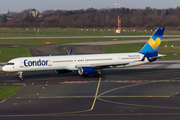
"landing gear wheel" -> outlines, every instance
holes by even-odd
[[[93,76],[96,77],[101,77],[101,74],[99,70],[97,70],[94,74]]]
[[[20,81],[23,81],[25,79],[21,78],[20,77]]]
[[[25,80],[23,78],[23,74],[22,76],[23,72],[19,72],[18,75],[19,73],[19,77],[21,81]]]

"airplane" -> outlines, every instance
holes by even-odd
[[[72,51],[71,49],[68,55],[54,56],[50,56],[30,57],[23,57],[17,58],[10,60],[7,64],[3,66],[2,70],[6,72],[18,72],[20,81],[23,81],[23,72],[32,71],[55,70],[56,73],[62,74],[71,72],[76,71],[78,71],[79,75],[84,76],[92,75],[97,76],[101,76],[101,74],[99,70],[105,68],[120,68],[131,67],[141,65],[148,63],[150,63],[157,60],[157,59],[165,57],[167,55],[158,54],[158,52],[161,42],[165,28],[161,27],[159,27],[144,46],[139,52],[127,53],[118,53],[98,54],[94,54],[76,55],[72,55]]]

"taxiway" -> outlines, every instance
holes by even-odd
[[[5,100],[1,100],[0,107],[0,120],[13,119],[22,120],[41,119],[45,120],[54,119],[85,119],[89,120],[96,119],[100,119],[107,120],[112,119],[117,120],[121,119],[130,120],[150,120],[152,119],[157,120],[161,119],[165,120],[174,119],[179,119],[180,115],[180,107],[179,103],[180,99],[180,61],[158,61],[153,63],[131,68],[119,69],[105,69],[101,70],[102,76],[98,78],[91,76],[84,78],[79,76],[77,72],[70,73],[61,75],[57,74],[53,71],[27,72],[23,74],[25,81],[19,81],[18,75],[14,73],[8,73],[0,72],[0,86],[19,85],[25,86],[16,93]],[[54,45],[38,47],[29,47],[33,56],[38,55],[47,55],[51,53],[58,54],[67,54],[66,50],[71,48],[75,54],[82,53],[105,53],[101,48],[101,46],[106,45],[100,42],[93,45],[95,43],[78,44]],[[1,66],[6,63],[2,63]]]
[[[77,72],[61,75],[57,75],[54,71],[28,72],[24,74],[25,81],[20,82],[17,75],[13,73],[1,73],[0,76],[1,79],[0,84],[1,86],[8,85],[25,85],[22,89],[12,96],[0,104],[0,119],[11,119],[12,117],[16,119],[33,119],[37,118],[46,119],[54,118],[75,119],[120,119],[118,118],[127,119],[154,119],[152,118],[165,119],[172,118],[176,119],[180,117],[180,107],[179,102],[180,98],[177,93],[180,92],[180,68],[173,68],[173,65],[180,62],[174,63],[170,60],[167,69],[166,66],[159,68],[156,66],[163,66],[162,64],[154,63],[149,70],[148,66],[139,68],[138,67],[125,69],[106,69],[102,70],[102,77],[98,78],[95,78],[91,76],[87,78],[80,77]]]

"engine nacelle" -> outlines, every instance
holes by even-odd
[[[95,68],[91,67],[81,67],[80,69],[79,67],[78,73],[81,75],[87,75],[94,74],[96,72]]]
[[[73,72],[70,70],[55,70],[55,72],[59,74],[63,74]]]

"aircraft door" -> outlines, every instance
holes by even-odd
[[[24,66],[24,61],[20,60],[20,68],[23,68]]]
[[[121,57],[118,57],[118,62],[121,62]]]
[[[52,63],[51,56],[48,61],[48,66],[52,66]]]

